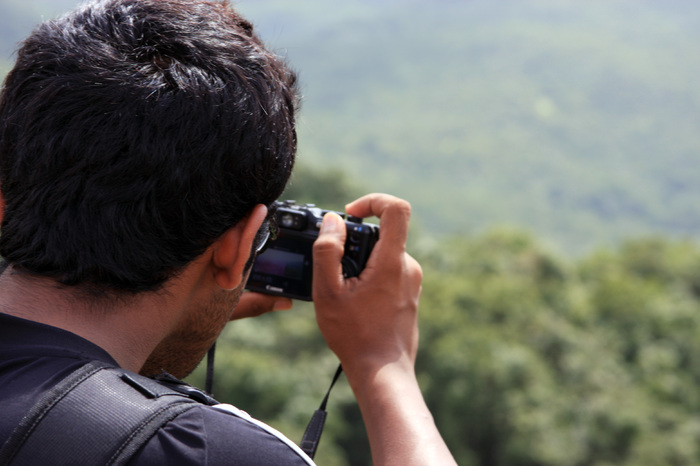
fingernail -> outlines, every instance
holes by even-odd
[[[338,221],[339,217],[335,214],[331,213],[327,213],[323,218],[322,226],[320,230],[322,234],[335,233],[338,229]]]
[[[292,308],[293,304],[291,300],[285,299],[281,299],[283,300],[278,300],[274,302],[273,306],[273,310],[275,311],[288,310]]]

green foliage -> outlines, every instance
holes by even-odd
[[[302,162],[296,166],[289,184],[282,197],[284,199],[292,199],[302,203],[314,203],[325,209],[344,211],[345,204],[365,193],[359,187],[352,185],[346,176],[339,170],[329,170],[323,171],[309,167]]]
[[[429,402],[444,435],[462,465],[696,464],[700,459],[700,399],[697,393],[700,346],[700,303],[696,283],[700,268],[700,249],[691,243],[653,239],[628,242],[618,250],[594,254],[576,264],[566,263],[543,250],[530,236],[515,232],[495,231],[480,237],[459,239],[423,260],[426,277],[422,302],[422,346],[418,366]]]

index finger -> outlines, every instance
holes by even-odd
[[[346,212],[351,215],[362,218],[376,216],[380,218],[380,241],[384,240],[385,244],[389,244],[395,246],[399,245],[405,249],[411,213],[411,207],[409,202],[391,195],[386,194],[374,193],[362,197],[346,206]]]
[[[293,304],[291,299],[259,293],[246,291],[241,295],[238,303],[234,309],[230,320],[235,320],[252,317],[256,317],[263,314],[274,311],[278,311],[291,309]]]

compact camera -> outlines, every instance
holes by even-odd
[[[320,209],[312,204],[300,205],[293,201],[277,202],[272,207],[274,213],[272,217],[278,228],[276,238],[270,240],[268,247],[256,257],[246,286],[248,290],[308,301],[312,301],[312,246],[318,236],[323,216],[330,211]],[[358,276],[364,268],[379,235],[379,226],[368,223],[363,223],[362,219],[336,212],[344,218],[347,231],[344,255],[342,259],[342,268],[345,278]]]

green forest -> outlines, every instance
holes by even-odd
[[[235,3],[256,25],[266,42],[298,69],[304,98],[299,120],[300,159],[285,197],[337,209],[367,191],[386,191],[408,199],[415,209],[409,251],[422,264],[425,278],[420,312],[421,346],[417,366],[420,383],[435,420],[460,466],[608,465],[700,465],[700,109],[700,5],[690,0],[617,0],[589,2],[570,0],[486,1],[351,0],[340,4],[315,0],[243,0]],[[292,310],[231,323],[218,342],[214,395],[260,418],[297,441],[326,391],[338,362],[318,333],[311,305],[297,302]],[[371,465],[367,441],[352,393],[343,379],[331,393],[327,426],[317,456],[319,465]],[[0,74],[8,71],[16,45],[37,21],[73,7],[74,0],[1,0],[0,5]],[[189,380],[203,387],[203,366]]]

